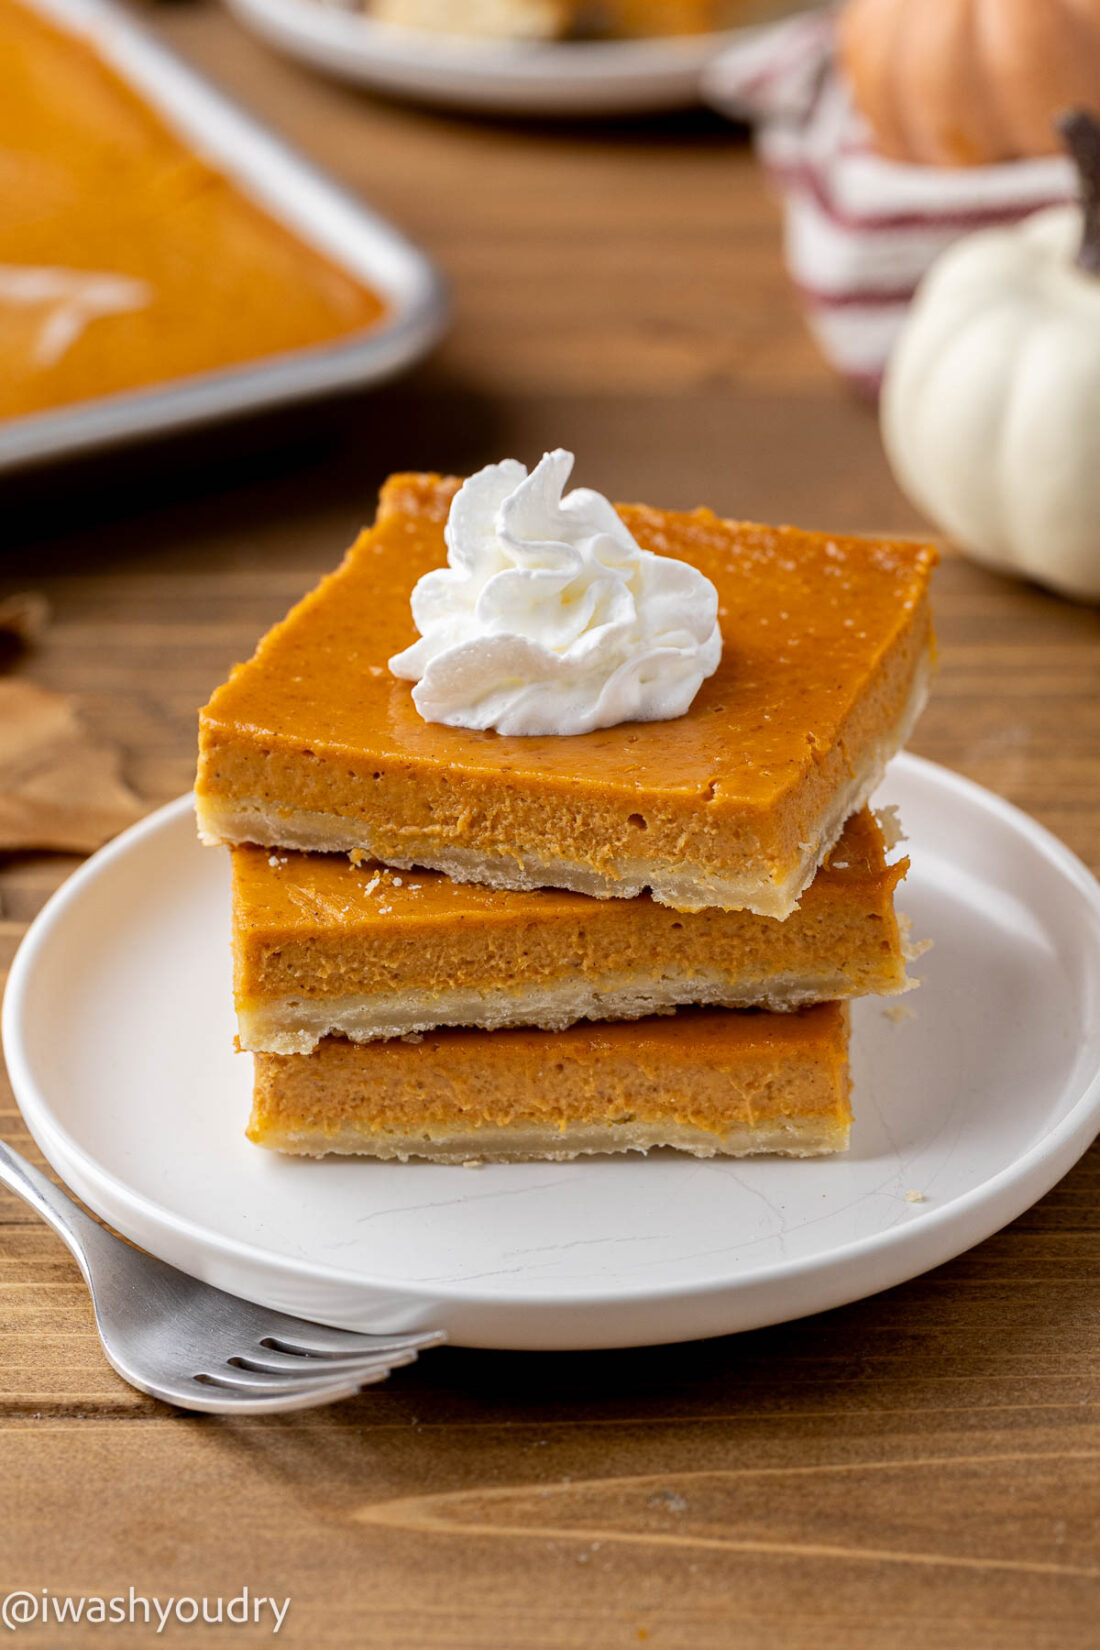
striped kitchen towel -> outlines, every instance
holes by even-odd
[[[834,60],[834,27],[831,13],[818,11],[749,34],[714,60],[707,72],[705,89],[709,102],[730,116],[755,123],[757,149],[784,200],[786,258],[809,324],[826,358],[868,394],[876,394],[885,364],[917,284],[936,256],[951,242],[975,228],[1017,220],[1038,209],[1076,196],[1075,178],[1069,160],[1056,156],[979,167],[936,168],[895,162],[878,155]]]

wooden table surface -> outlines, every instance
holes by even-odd
[[[102,1362],[83,1283],[63,1247],[20,1203],[5,1197],[0,1215],[0,1586],[68,1592],[292,1596],[280,1640],[305,1646],[574,1650],[647,1644],[684,1650],[1076,1649],[1100,1644],[1100,1234],[1097,1150],[1014,1226],[948,1266],[882,1296],[810,1320],[713,1343],[594,1356],[435,1352],[379,1389],[325,1412],[265,1421],[181,1417],[129,1390]],[[920,530],[887,474],[872,415],[831,379],[808,340],[781,271],[777,212],[738,134],[704,118],[602,131],[481,124],[374,102],[276,59],[208,3],[157,12],[156,28],[248,105],[408,230],[438,259],[453,283],[453,331],[428,366],[331,422],[279,425],[275,454],[219,443],[189,452],[167,473],[140,453],[104,479],[53,485],[5,509],[3,587],[45,589],[57,615],[46,645],[22,666],[33,679],[78,693],[88,722],[122,744],[130,780],[152,805],[189,787],[196,707],[267,625],[339,557],[389,467],[456,468],[565,443],[578,451],[580,477],[612,495],[842,530]],[[1100,648],[1096,615],[948,558],[938,580],[943,673],[913,746],[1012,798],[1100,868]],[[73,861],[24,856],[2,868],[2,940],[7,952]],[[33,1643],[152,1644],[151,1630],[103,1627],[29,1634]],[[164,1644],[260,1642],[270,1629],[173,1627]],[[31,1149],[9,1096],[2,1131]]]

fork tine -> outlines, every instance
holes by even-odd
[[[333,1380],[339,1377],[352,1378],[357,1370],[383,1366],[390,1370],[406,1366],[416,1361],[417,1349],[389,1352],[365,1352],[355,1355],[312,1356],[262,1348],[258,1351],[250,1351],[230,1360],[231,1367],[273,1374],[283,1373],[295,1379]]]
[[[319,1390],[314,1387],[304,1387],[299,1383],[289,1383],[277,1394],[265,1395],[192,1382],[179,1386],[150,1389],[151,1395],[182,1409],[203,1413],[231,1415],[260,1415],[280,1413],[321,1406],[355,1396],[359,1389],[356,1385],[331,1384]]]
[[[422,1350],[446,1341],[445,1331],[429,1330],[377,1335],[331,1328],[285,1317],[282,1324],[274,1324],[270,1332],[260,1337],[260,1345],[293,1354],[307,1354],[319,1358],[335,1357],[345,1353],[384,1353],[408,1350]]]
[[[282,1374],[266,1374],[227,1365],[199,1371],[194,1378],[200,1386],[221,1389],[246,1395],[271,1396],[311,1393],[319,1397],[327,1393],[355,1392],[359,1387],[384,1380],[389,1375],[389,1366],[383,1364],[367,1369],[308,1379]]]
[[[105,1355],[124,1381],[157,1399],[203,1413],[271,1413],[335,1401],[385,1379],[394,1368],[412,1362],[419,1350],[445,1340],[443,1333],[425,1332],[381,1336],[334,1330],[241,1300],[125,1243],[82,1211],[66,1193],[4,1143],[0,1141],[0,1182],[25,1200],[57,1232],[75,1254],[93,1294],[97,1326]],[[235,1344],[247,1348],[253,1336],[255,1354],[267,1353],[266,1365],[258,1356],[241,1356],[237,1368],[211,1350],[212,1369],[202,1369],[196,1342],[212,1348]]]

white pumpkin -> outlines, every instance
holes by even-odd
[[[941,256],[923,281],[887,368],[881,407],[883,438],[896,478],[910,498],[955,545],[990,566],[1029,577],[1079,599],[1100,601],[1100,281],[1096,213],[1055,207],[1011,228],[988,229],[962,239]]]

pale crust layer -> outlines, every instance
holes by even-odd
[[[395,1041],[360,1044],[328,1038],[311,1055],[256,1055],[254,1102],[248,1137],[259,1144],[303,1154],[347,1153],[438,1158],[572,1156],[586,1152],[672,1146],[705,1155],[781,1151],[803,1156],[844,1146],[850,1121],[846,1009],[839,1004],[824,1004],[787,1015],[702,1009],[626,1024],[574,1027],[559,1033],[530,1030],[436,1032],[415,1043]]]
[[[358,1155],[384,1160],[424,1159],[444,1163],[506,1162],[540,1160],[567,1161],[586,1156],[670,1148],[698,1157],[773,1155],[807,1157],[836,1154],[847,1149],[851,1125],[845,1119],[811,1118],[791,1120],[781,1125],[734,1125],[720,1138],[706,1132],[673,1123],[641,1125],[567,1125],[563,1130],[530,1128],[513,1130],[485,1128],[465,1134],[387,1135],[348,1125],[329,1134],[315,1127],[264,1127],[263,1135],[251,1137],[268,1149],[299,1156]]]
[[[645,547],[692,561],[719,587],[724,660],[685,716],[666,723],[632,724],[570,739],[502,739],[423,722],[385,661],[412,639],[408,600],[416,576],[443,560],[442,528],[456,483],[406,475],[387,483],[376,528],[362,537],[340,568],[264,639],[253,661],[237,670],[203,713],[197,795],[200,830],[209,841],[261,840],[274,846],[361,852],[395,866],[430,865],[453,877],[509,887],[565,886],[590,895],[631,897],[645,887],[676,909],[745,908],[780,919],[788,915],[848,816],[868,797],[923,704],[932,646],[927,584],[936,553],[927,547],[851,540],[719,521],[705,510],[685,515],[622,506],[623,517]]]
[[[598,982],[565,980],[521,990],[431,992],[312,999],[282,998],[238,1008],[239,1046],[244,1051],[302,1055],[311,1053],[322,1039],[334,1034],[360,1043],[419,1035],[444,1027],[471,1027],[488,1031],[525,1026],[558,1032],[579,1021],[638,1020],[693,1005],[788,1012],[817,1003],[843,1000],[855,995],[852,978],[841,973],[813,978],[777,975],[765,980],[735,982],[701,971],[681,978],[657,980],[648,977]],[[917,982],[906,977],[902,958],[898,973],[870,984],[863,994],[891,996],[913,989]]]

